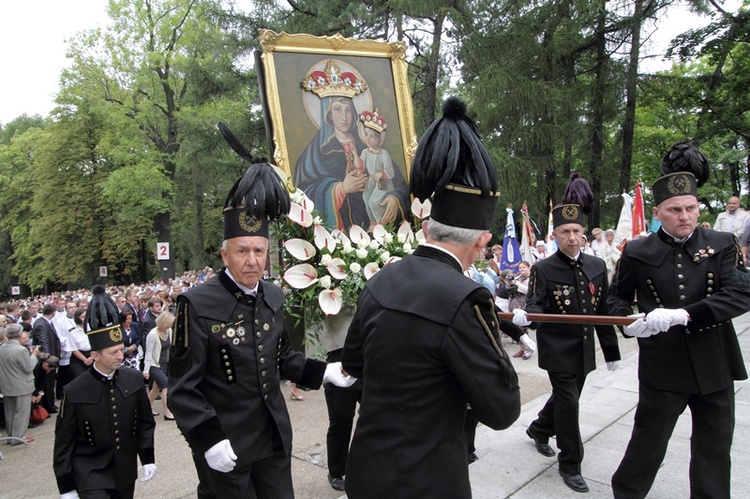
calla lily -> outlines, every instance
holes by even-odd
[[[364,243],[366,245],[370,243],[371,239],[367,232],[358,225],[352,225],[349,232],[349,236],[353,244],[360,246]]]
[[[329,289],[323,290],[319,295],[318,300],[321,310],[327,315],[336,315],[341,310],[342,304],[342,296],[341,291],[338,287],[334,289]]]
[[[397,232],[400,241],[403,236],[405,242],[413,242],[414,236],[411,226],[408,222],[403,222],[399,228]]]
[[[285,171],[277,166],[275,165],[271,164],[269,165],[273,170],[279,177],[282,183],[282,184],[286,186],[288,181],[288,177]]]
[[[290,211],[288,217],[294,222],[305,228],[310,227],[312,224],[313,218],[310,212],[303,209],[302,206],[293,202],[289,204],[291,204]]]
[[[397,256],[393,256],[386,261],[385,264],[386,265],[396,262],[402,259],[402,258]]]
[[[300,239],[290,239],[284,243],[284,246],[291,255],[298,260],[302,261],[306,261],[313,257],[317,252],[314,246],[306,240]]]
[[[288,269],[283,276],[284,280],[291,286],[297,289],[305,289],[318,281],[318,273],[312,265],[308,264],[298,264]]]
[[[376,262],[372,262],[365,265],[364,270],[364,276],[366,280],[368,280],[380,270],[379,266]]]
[[[421,220],[429,216],[431,212],[431,202],[428,198],[424,202],[420,202],[418,198],[415,198],[411,206],[412,213],[419,219]]]
[[[340,280],[345,278],[347,274],[345,268],[346,270],[346,264],[343,259],[339,258],[333,258],[327,266],[327,269],[331,276],[335,278]]]
[[[372,233],[373,237],[381,246],[384,242],[385,238],[388,234],[388,233],[382,224],[377,224],[373,229]]]
[[[351,241],[346,235],[344,232],[338,229],[336,229],[331,233],[334,238],[335,238],[341,242],[342,246],[352,245]]]
[[[426,242],[426,238],[422,229],[421,229],[416,233],[415,237],[419,244],[425,243]]]
[[[300,189],[298,191],[302,192],[302,196],[301,201],[298,202],[302,207],[304,210],[311,213],[314,209],[315,206],[313,201]]]
[[[314,241],[316,246],[320,249],[327,249],[332,252],[336,245],[336,241],[328,231],[321,225],[316,225],[314,229]]]

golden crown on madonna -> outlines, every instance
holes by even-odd
[[[302,87],[306,90],[311,92],[317,95],[321,98],[330,97],[353,97],[367,90],[367,86],[365,82],[361,80],[352,72],[342,72],[338,66],[333,60],[329,60],[324,71],[316,70],[311,72],[302,82]]]

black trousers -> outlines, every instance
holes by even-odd
[[[468,453],[470,454],[476,451],[475,442],[476,429],[478,424],[478,420],[473,416],[473,412],[471,409],[467,409],[464,424],[464,430],[466,437],[467,441]]]
[[[552,386],[552,394],[538,415],[537,419],[530,424],[529,430],[543,439],[547,437],[556,436],[557,446],[560,450],[558,456],[559,470],[569,474],[580,474],[584,451],[579,428],[579,398],[587,375],[568,373],[547,372]]]
[[[688,406],[691,410],[692,420],[690,475],[691,498],[730,498],[730,471],[731,465],[730,452],[735,422],[734,386],[730,386],[725,389],[705,395],[659,391],[639,383],[639,401],[635,416],[633,432],[622,461],[612,478],[614,498],[645,498],[654,481],[657,473],[663,461],[669,441],[678,418]]]
[[[324,393],[328,411],[329,423],[326,439],[328,468],[331,475],[335,477],[344,477],[346,473],[346,465],[352,432],[353,424],[357,403],[361,402],[362,392],[360,382],[348,388],[340,388],[329,383],[324,386]]]
[[[199,499],[263,499],[267,498],[282,499],[293,499],[294,495],[291,471],[291,459],[282,449],[266,459],[235,469],[228,473],[221,473],[210,468],[207,464],[204,457],[193,454],[193,458],[196,468],[199,480],[197,495]]]
[[[52,409],[56,406],[56,397],[55,390],[57,382],[57,371],[50,371],[45,374],[45,378],[44,395],[42,398],[42,405],[47,411],[51,413]]]
[[[132,499],[134,496],[135,482],[123,489],[111,489],[87,491],[77,491],[80,499]]]

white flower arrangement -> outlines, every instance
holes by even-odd
[[[371,234],[355,224],[346,232],[339,230],[330,231],[321,224],[321,219],[314,211],[314,205],[301,189],[296,189],[291,193],[292,207],[286,220],[276,224],[276,230],[283,243],[282,255],[285,262],[282,271],[283,286],[287,290],[287,310],[294,315],[303,314],[307,325],[313,325],[322,321],[325,316],[338,314],[344,305],[355,306],[359,294],[367,281],[386,265],[399,260],[425,240],[421,230],[414,232],[409,222],[402,223],[395,233],[377,224]],[[429,216],[430,202],[420,203],[416,200],[412,205],[412,211],[421,215],[418,219]]]

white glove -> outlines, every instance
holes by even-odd
[[[68,492],[61,494],[61,499],[77,499],[80,497],[79,496],[76,490],[73,490]]]
[[[637,320],[623,328],[625,334],[632,337],[645,338],[659,333],[660,332],[650,327],[646,321],[644,312],[639,314],[634,314],[627,317],[630,318],[637,318]]]
[[[523,334],[519,339],[522,344],[523,344],[529,349],[533,351],[536,351],[537,347],[535,342],[527,335],[529,334]]]
[[[618,369],[620,364],[620,362],[618,361],[607,361],[606,364],[608,370],[610,371],[614,371]]]
[[[206,451],[204,454],[207,464],[213,469],[223,473],[227,473],[233,470],[236,464],[237,457],[233,451],[229,440],[226,439],[219,442]]]
[[[683,309],[676,309],[671,311],[672,313],[672,325],[674,326],[676,325],[687,326],[690,318],[688,313]]]
[[[339,387],[348,388],[356,382],[357,378],[349,375],[344,375],[342,371],[343,370],[341,361],[327,364],[323,378],[323,382],[329,382]]]
[[[670,309],[658,308],[650,312],[646,317],[646,321],[650,327],[658,331],[666,331],[671,327],[675,325],[687,325],[689,317],[687,313],[684,309]]]
[[[514,316],[512,320],[513,323],[518,326],[521,327],[529,326],[532,323],[527,318],[525,310],[521,309],[514,309],[513,312]]]
[[[144,483],[150,481],[155,475],[157,470],[157,466],[153,463],[148,464],[143,464],[143,476],[140,480]]]

